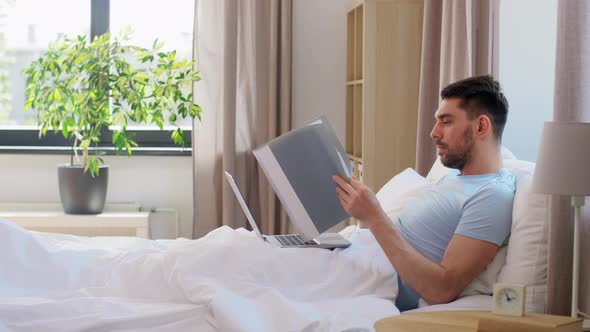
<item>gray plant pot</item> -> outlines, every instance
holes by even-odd
[[[103,211],[106,197],[108,182],[108,165],[101,165],[99,174],[93,178],[89,173],[84,173],[84,169],[82,165],[73,165],[68,164],[58,166],[58,177],[60,197],[65,213],[72,214],[98,214]]]

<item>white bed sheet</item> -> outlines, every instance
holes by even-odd
[[[397,290],[395,272],[370,233],[364,230],[346,233],[353,244],[348,249],[331,251],[319,249],[279,249],[266,244],[249,232],[222,227],[198,240],[162,240],[154,241],[135,238],[83,237],[27,231],[8,222],[0,221],[0,329],[23,331],[129,331],[147,329],[161,331],[215,330],[230,331],[340,331],[348,329],[372,330],[375,321],[399,313],[392,302]]]
[[[206,306],[186,303],[167,303],[150,300],[87,296],[59,299],[26,297],[16,298],[0,298],[0,331],[61,331],[65,332],[76,331],[158,331],[165,332],[188,331],[217,331],[216,326]]]

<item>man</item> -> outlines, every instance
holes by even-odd
[[[502,133],[507,119],[508,103],[501,91],[500,85],[489,76],[469,78],[452,84],[443,89],[441,93],[442,101],[435,113],[436,123],[430,135],[436,144],[438,154],[443,165],[457,169],[423,192],[422,196],[404,208],[395,220],[390,220],[369,188],[353,178],[348,183],[338,176],[334,177],[340,202],[346,211],[367,225],[398,274],[399,293],[395,303],[401,311],[416,308],[420,297],[431,304],[448,303],[457,297],[471,281],[483,271],[509,236],[515,185],[514,177],[503,167],[500,153]]]

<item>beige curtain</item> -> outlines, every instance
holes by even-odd
[[[498,43],[498,24],[499,0],[425,0],[424,7],[424,16],[418,118],[416,169],[422,176],[427,174],[436,158],[436,151],[429,135],[434,125],[434,111],[438,108],[440,90],[450,83],[470,76],[488,74],[497,77]]]
[[[583,0],[560,0],[558,4],[557,35],[554,99],[554,121],[590,122],[590,2]],[[547,299],[547,313],[569,315],[571,306],[573,219],[573,211],[568,198],[554,196],[551,200],[551,210],[549,230],[548,288]],[[583,212],[581,230],[581,266],[579,304],[582,311],[590,312],[590,257],[586,254],[590,253],[590,243],[586,240],[590,239],[590,200],[586,199],[586,204]]]
[[[195,84],[195,100],[203,109],[202,122],[195,121],[193,133],[193,158],[194,218],[193,237],[197,238],[220,226],[226,225],[234,228],[246,226],[246,221],[222,172],[227,171],[234,176],[262,231],[268,234],[282,233],[286,231],[286,220],[272,191],[264,176],[257,166],[251,150],[290,129],[291,109],[291,0],[196,0],[195,15],[195,36],[194,51],[197,68],[201,71],[202,81]]]

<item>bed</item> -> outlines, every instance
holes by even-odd
[[[150,240],[120,237],[84,237],[27,231],[7,221],[0,221],[0,331],[128,331],[139,330],[172,331],[371,331],[375,321],[399,313],[393,302],[397,289],[395,273],[369,231],[350,226],[340,232],[354,244],[347,249],[330,251],[319,249],[280,249],[271,247],[246,230],[222,227],[197,240]],[[517,160],[507,160],[506,165],[518,178],[511,240],[488,267],[465,291],[460,298],[450,304],[431,306],[422,301],[418,311],[436,310],[489,309],[491,301],[491,286],[497,281],[528,284],[527,311],[543,311],[546,274],[546,232],[543,197],[530,194],[529,189],[533,164]],[[397,175],[377,194],[388,213],[394,213],[417,191],[418,186],[444,175],[444,166],[435,164],[428,177],[419,181],[407,172]]]

